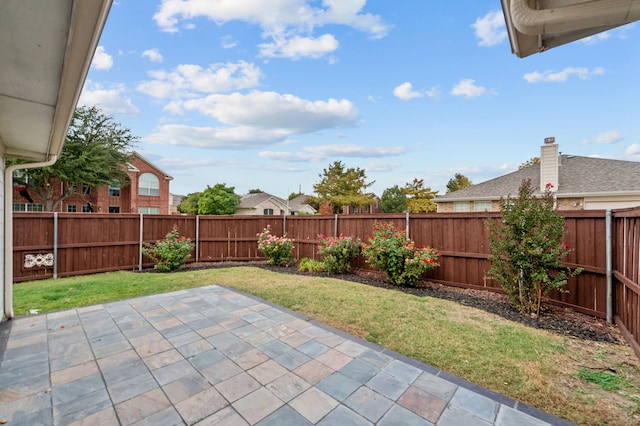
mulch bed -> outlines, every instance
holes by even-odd
[[[295,267],[279,267],[270,265],[264,262],[213,262],[211,263],[195,263],[187,264],[184,270],[245,266],[258,267],[281,273],[320,276],[326,276],[397,291],[401,291],[411,295],[434,297],[448,300],[495,314],[509,320],[514,321],[533,327],[581,339],[618,344],[624,344],[625,342],[617,328],[602,319],[579,313],[569,309],[550,304],[544,305],[544,313],[537,318],[533,318],[522,314],[511,305],[505,295],[488,291],[465,289],[422,281],[415,287],[401,287],[389,285],[383,274],[373,271],[357,270],[350,273],[338,275],[325,274],[312,274],[299,272]]]

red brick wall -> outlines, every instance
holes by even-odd
[[[140,207],[146,207],[159,208],[159,213],[163,215],[170,214],[169,209],[170,191],[169,186],[170,180],[160,171],[133,153],[130,163],[140,171],[126,171],[131,181],[129,186],[121,188],[119,197],[109,196],[108,186],[91,188],[90,194],[83,194],[78,187],[78,193],[65,199],[55,211],[62,212],[67,212],[70,205],[76,205],[76,212],[82,212],[82,206],[90,202],[95,213],[109,213],[109,207],[119,207],[120,213],[138,213]],[[159,196],[146,196],[138,194],[138,179],[144,173],[152,173],[159,179]],[[15,190],[13,196],[13,201],[19,203],[28,202]],[[34,203],[42,203],[36,194],[29,191]],[[59,187],[53,188],[56,196],[62,193],[63,188],[61,183]]]

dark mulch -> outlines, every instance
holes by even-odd
[[[371,271],[358,270],[343,275],[312,274],[318,276],[326,276],[397,291],[401,291],[413,295],[434,297],[448,300],[492,313],[512,321],[516,321],[529,326],[581,339],[619,344],[625,344],[617,328],[604,320],[576,312],[572,310],[549,304],[545,304],[545,311],[539,318],[533,318],[522,314],[511,305],[505,295],[488,291],[457,288],[424,281],[415,287],[400,287],[390,285],[382,274]],[[221,267],[248,266],[259,267],[281,273],[311,275],[297,271],[296,267],[279,267],[260,262],[215,262],[211,263],[187,264],[187,270]]]

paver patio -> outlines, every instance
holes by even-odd
[[[4,321],[0,326],[0,419],[15,425],[293,425],[566,425],[570,423],[436,369],[323,325],[280,307],[222,286],[213,285],[204,287]]]

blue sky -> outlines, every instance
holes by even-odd
[[[387,188],[417,179],[444,195],[447,181],[459,172],[478,183],[514,170],[523,162],[537,155],[545,137],[554,136],[562,153],[640,161],[640,25],[633,24],[522,59],[511,53],[499,0],[424,1],[352,0],[168,0],[160,1],[116,0],[112,7],[80,99],[82,105],[96,105],[139,137],[134,149],[172,175],[171,193],[186,195],[223,182],[240,194],[255,188],[283,197],[299,190],[311,194],[324,169],[336,160],[365,170],[373,192],[379,195]]]

